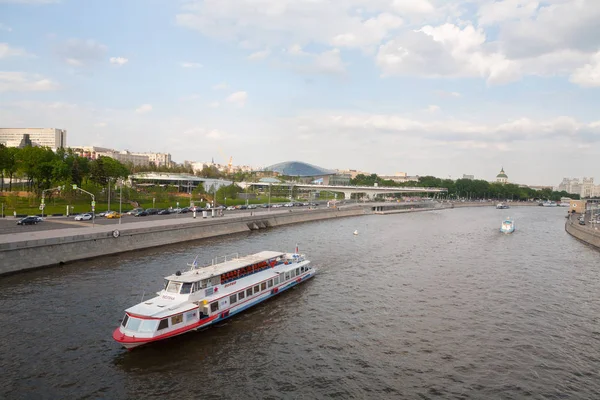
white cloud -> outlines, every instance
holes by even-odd
[[[7,24],[0,23],[0,31],[12,32],[13,30],[10,26],[6,25]]]
[[[441,97],[452,97],[457,98],[461,97],[461,93],[457,92],[451,92],[440,90],[435,92],[437,93],[436,94]]]
[[[70,39],[56,49],[57,54],[68,64],[75,67],[80,67],[89,66],[104,59],[105,54],[107,50],[107,46],[90,39],[86,40],[76,39]]]
[[[505,83],[518,79],[521,75],[520,66],[500,53],[489,51],[483,46],[486,40],[485,33],[480,29],[476,29],[470,24],[462,28],[448,23],[437,27],[425,26],[417,31],[408,32],[380,46],[375,60],[385,76],[402,75],[407,75],[437,78],[442,77],[482,77],[492,84]]]
[[[215,90],[223,90],[228,88],[228,84],[226,83],[220,83],[218,84],[217,84],[212,87],[214,91]]]
[[[436,105],[430,105],[427,107],[427,111],[431,113],[434,113],[440,111],[440,107]]]
[[[310,54],[308,53],[303,51],[301,46],[297,44],[294,44],[289,47],[283,50],[284,53],[295,56],[304,56]]]
[[[0,92],[15,91],[47,91],[56,90],[60,87],[57,83],[40,75],[21,72],[16,72],[0,71]]]
[[[590,130],[594,132],[594,141],[600,141],[600,123],[581,123],[570,117],[558,117],[544,121],[538,121],[528,118],[520,118],[497,124],[458,120],[453,118],[420,120],[402,116],[385,114],[366,114],[341,112],[339,113],[317,113],[304,116],[295,120],[294,124],[312,132],[317,135],[327,132],[335,132],[348,138],[363,135],[372,135],[379,134],[386,138],[392,135],[396,138],[416,136],[422,139],[446,143],[478,143],[482,145],[493,143],[508,143],[522,141],[552,140],[560,137],[578,141],[584,140]],[[436,111],[435,105],[430,111]]]
[[[7,43],[0,43],[0,59],[11,57],[22,56],[29,56],[31,55],[24,50],[24,49],[12,47]]]
[[[199,68],[203,67],[203,65],[199,63],[193,62],[183,62],[179,65],[183,68]]]
[[[434,6],[430,2],[426,0],[394,0],[392,3],[392,7],[394,10],[403,14],[405,13],[412,14],[425,14],[434,12],[435,10]]]
[[[244,91],[239,91],[231,94],[227,97],[226,101],[236,105],[242,108],[245,104],[248,96],[246,92]]]
[[[583,66],[574,70],[574,71],[570,78],[570,81],[578,85],[585,87],[600,87],[600,50],[592,58],[591,62],[586,64]]]
[[[258,51],[251,54],[248,57],[249,60],[260,60],[265,58],[269,56],[271,52],[269,51],[271,50],[265,49],[267,50]]]
[[[478,21],[480,25],[488,25],[497,24],[509,20],[517,20],[532,17],[536,12],[539,6],[539,1],[531,0],[505,0],[503,1],[495,1],[482,4],[478,11]]]
[[[310,0],[305,1],[285,0],[222,0],[218,1],[193,1],[185,3],[176,19],[179,25],[237,43],[244,48],[256,51],[248,58],[255,59],[266,56],[265,48],[280,48],[282,55],[312,57],[312,65],[301,64],[291,67],[300,72],[314,72],[319,69],[338,73],[344,69],[341,60],[345,58],[344,49],[361,49],[367,58],[373,53],[383,76],[415,76],[435,78],[482,78],[489,84],[503,84],[519,80],[524,76],[568,76],[594,52],[598,50],[600,33],[600,0],[477,0],[455,1],[429,0],[355,0],[333,1]],[[317,48],[309,53],[302,49]],[[336,54],[336,48],[343,51]]]
[[[105,122],[99,122],[93,125],[96,127],[101,128],[108,126],[106,125],[109,125]]]
[[[147,113],[151,111],[152,111],[153,108],[151,104],[143,104],[135,110],[136,113],[141,114]]]
[[[339,49],[333,49],[316,55],[314,63],[315,68],[316,72],[338,74],[345,72],[345,66],[341,58]]]
[[[216,101],[214,101],[208,104],[208,106],[212,108],[218,108],[220,106],[220,102]]]
[[[119,66],[121,66],[125,64],[129,61],[127,58],[121,57],[112,57],[108,60],[111,64],[115,64]]]

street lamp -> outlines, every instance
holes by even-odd
[[[271,207],[271,183],[269,183],[269,187],[268,202],[268,211],[270,211]]]
[[[122,178],[120,179],[119,180],[119,187],[120,191],[119,196],[119,225],[121,224],[122,214],[122,188],[123,182]]]
[[[95,195],[85,190],[80,188],[75,184],[72,185],[72,186],[74,190],[79,190],[85,193],[86,193],[92,197],[92,204],[91,202],[92,210],[92,222],[93,228],[95,225]]]

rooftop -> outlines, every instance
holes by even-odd
[[[315,177],[320,176],[335,175],[336,171],[327,169],[303,162],[297,161],[288,161],[272,165],[265,168],[265,171],[269,171],[276,172],[282,175],[300,177]]]

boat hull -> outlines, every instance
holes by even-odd
[[[160,336],[145,338],[138,338],[125,335],[121,332],[120,327],[116,328],[113,333],[113,339],[129,350],[145,345],[161,341],[190,332],[210,327],[216,324],[242,312],[275,296],[315,276],[318,270],[313,267],[307,274],[273,288],[270,292],[258,297],[247,304],[234,310],[229,309],[221,311],[217,314],[193,324]]]

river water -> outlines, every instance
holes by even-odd
[[[0,399],[112,398],[295,399],[337,398],[342,399],[521,399],[600,399],[600,252],[572,238],[564,230],[564,208],[521,207],[505,210],[470,208],[380,216],[367,216],[302,224],[130,253],[0,278],[0,318],[3,333],[0,343]],[[126,308],[158,291],[165,276],[185,267],[197,253],[203,263],[220,254],[257,252],[266,249],[292,251],[297,243],[320,271],[313,279],[209,330],[184,335],[161,344],[128,352],[112,341],[111,334]],[[516,220],[517,231],[510,236],[499,233],[500,223],[508,214]]]

